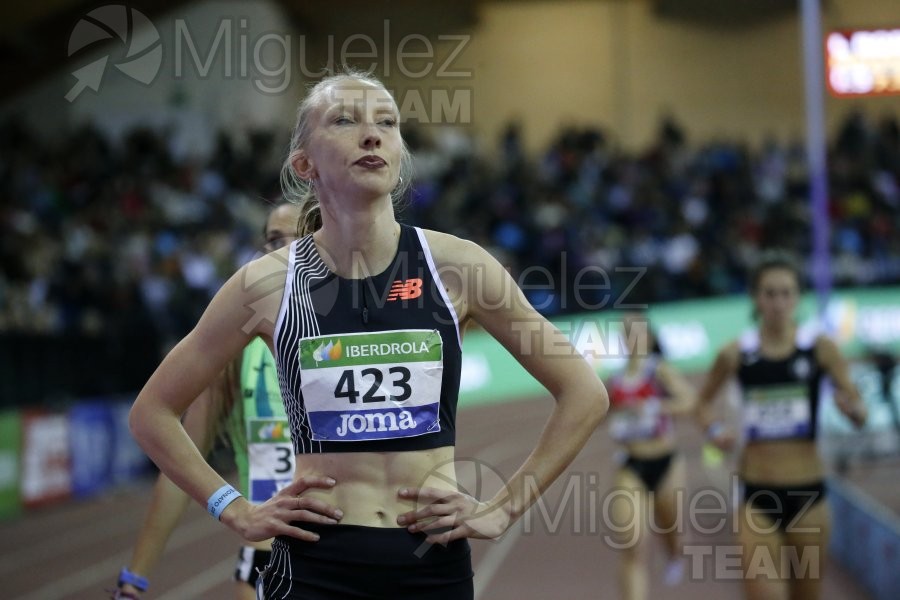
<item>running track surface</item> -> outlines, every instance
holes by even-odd
[[[602,502],[611,489],[615,447],[604,430],[597,431],[569,470],[545,495],[543,514],[533,509],[529,532],[524,518],[498,542],[472,541],[477,600],[586,600],[619,598],[616,580],[618,554],[604,542]],[[149,501],[152,482],[148,480],[92,500],[47,508],[0,525],[0,600],[94,600],[110,597],[104,590],[112,587],[118,570],[129,561],[132,545]],[[143,596],[147,600],[232,599],[231,577],[239,543],[237,536],[210,518],[198,505],[192,505],[169,543],[162,564],[152,576],[152,593]],[[553,399],[543,398],[508,404],[467,408],[458,415],[457,460],[477,459],[466,467],[481,465],[482,492],[489,493],[494,472],[509,476],[522,461],[533,446],[550,411]],[[694,574],[689,561],[685,580],[677,587],[665,588],[660,580],[664,559],[658,539],[652,542],[650,596],[674,600],[703,598],[741,599],[740,581],[716,577],[710,564]],[[702,468],[699,435],[689,422],[679,424],[680,445],[688,463],[688,494],[702,488],[729,488],[725,468],[713,471]],[[864,599],[870,597],[838,564],[828,561],[823,568],[824,584],[823,600]],[[728,529],[707,536],[690,530],[685,533],[685,543],[731,545],[733,537]],[[468,470],[461,478],[465,485],[478,487]]]

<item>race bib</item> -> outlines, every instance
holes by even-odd
[[[256,418],[248,420],[247,426],[249,480],[249,501],[253,503],[261,503],[266,501],[291,482],[293,478],[295,460],[288,421],[284,419],[272,418]]]
[[[362,441],[411,437],[440,431],[439,413],[443,368],[441,335],[435,330],[397,330],[391,331],[314,337],[300,340],[301,387],[311,430],[311,439],[319,441]]]
[[[766,440],[795,438],[808,436],[812,430],[810,403],[805,385],[791,385],[771,386],[752,388],[746,391],[743,412],[746,436],[748,440]]]
[[[636,406],[617,410],[610,415],[610,433],[614,440],[624,442],[646,439],[652,439],[661,433],[662,428],[660,409],[661,405],[658,399],[649,399]]]

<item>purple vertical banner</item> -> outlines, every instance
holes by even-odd
[[[75,497],[80,498],[90,497],[106,489],[112,483],[112,468],[114,453],[114,432],[113,413],[109,401],[98,400],[76,404],[68,412],[72,483],[72,491]]]
[[[111,476],[114,483],[126,482],[140,477],[149,471],[152,463],[130,434],[128,423],[128,418],[133,398],[118,398],[111,406],[113,429],[113,455]]]
[[[827,327],[825,315],[832,285],[830,253],[830,226],[828,193],[827,154],[825,128],[824,81],[824,44],[822,34],[820,0],[800,0],[801,7],[802,49],[805,85],[806,131],[806,147],[810,195],[809,204],[812,217],[812,232],[813,238],[811,262],[813,283],[818,299],[818,313],[822,326]]]

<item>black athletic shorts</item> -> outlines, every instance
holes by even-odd
[[[263,570],[270,560],[271,552],[267,550],[257,549],[250,546],[242,546],[239,551],[233,580],[245,582],[252,587],[255,587],[258,577],[258,573]]]
[[[629,455],[623,466],[636,474],[643,483],[647,490],[652,492],[656,490],[658,486],[668,472],[674,456],[674,452],[660,457],[650,459],[638,458]]]
[[[744,500],[750,507],[764,512],[782,532],[787,532],[789,528],[795,525],[794,521],[805,513],[817,503],[825,498],[827,489],[824,481],[819,481],[811,484],[787,486],[781,486],[744,482]]]
[[[456,540],[445,546],[427,544],[423,533],[410,533],[404,528],[385,528],[350,525],[328,525],[297,523],[302,528],[320,534],[319,542],[309,542],[281,536],[274,540],[271,560],[264,573],[259,587],[263,598],[270,600],[343,600],[366,599],[393,600],[472,600],[474,596],[471,550],[467,539]]]

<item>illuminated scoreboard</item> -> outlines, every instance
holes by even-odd
[[[833,95],[844,97],[853,97],[890,94],[900,94],[900,28],[895,29],[834,31],[828,34],[825,42],[827,79],[829,89]]]

